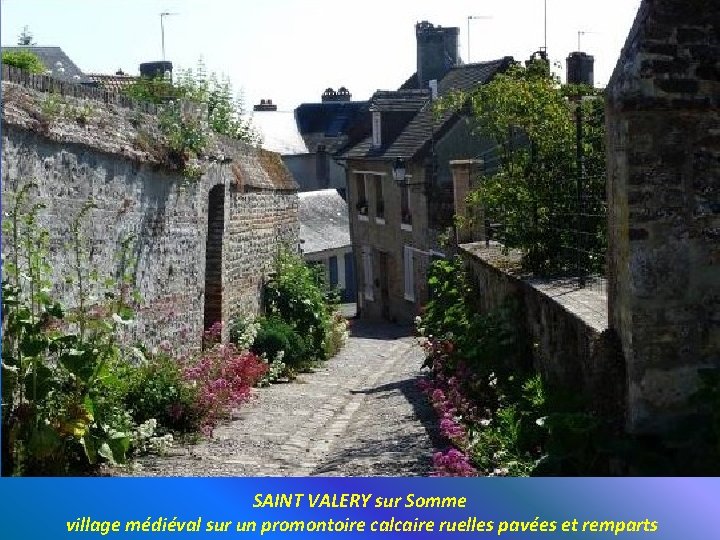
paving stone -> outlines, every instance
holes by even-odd
[[[375,476],[427,475],[430,470],[430,460],[437,434],[432,411],[415,385],[424,355],[407,328],[357,322],[344,350],[316,371],[302,376],[304,384],[278,384],[255,391],[255,398],[245,405],[232,420],[216,428],[214,437],[192,446],[174,448],[171,456],[142,458],[139,462],[143,469],[133,474],[149,476]]]

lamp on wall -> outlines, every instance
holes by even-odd
[[[399,185],[406,184],[406,163],[404,159],[398,156],[393,163],[393,178],[395,182]]]

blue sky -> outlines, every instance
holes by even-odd
[[[3,45],[14,45],[24,25],[28,25],[38,45],[60,45],[84,72],[114,72],[119,68],[136,75],[139,63],[161,58],[160,11],[171,11],[179,14],[165,19],[166,55],[178,67],[194,67],[201,56],[209,69],[229,76],[236,89],[242,89],[248,105],[269,97],[283,109],[290,110],[303,102],[315,102],[326,87],[347,86],[355,99],[367,99],[375,89],[394,89],[416,70],[414,23],[422,20],[460,28],[461,57],[467,61],[468,15],[491,15],[492,19],[470,21],[471,61],[487,60],[510,55],[523,60],[543,44],[544,0],[364,0],[360,2],[317,0],[0,0],[0,40]],[[610,76],[641,0],[548,0],[548,48],[552,59],[563,63],[568,52],[577,49],[578,31],[583,31],[582,48],[596,57],[595,81],[603,85]]]

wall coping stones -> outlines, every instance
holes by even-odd
[[[608,328],[607,289],[604,278],[597,278],[589,280],[587,286],[579,287],[576,279],[566,278],[540,279],[522,272],[520,268],[520,251],[514,250],[505,253],[502,245],[492,241],[489,247],[483,242],[475,242],[458,246],[459,250],[493,270],[506,276],[523,287],[531,289],[536,293],[559,305],[567,312],[598,333],[602,332]]]

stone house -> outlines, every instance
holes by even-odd
[[[410,322],[428,299],[426,273],[432,257],[444,255],[439,240],[453,224],[453,185],[449,161],[478,156],[494,148],[495,144],[473,134],[470,125],[460,113],[449,111],[436,115],[433,104],[435,99],[488,82],[495,74],[508,68],[512,62],[511,57],[460,66],[457,48],[458,28],[444,28],[423,22],[416,25],[418,69],[397,91],[377,91],[371,99],[372,134],[340,155],[347,172],[348,196],[351,229],[359,287],[358,306],[361,317]]]
[[[329,284],[341,291],[341,301],[355,303],[356,291],[354,266],[349,231],[345,168],[333,159],[333,155],[362,139],[369,131],[368,101],[352,101],[350,92],[342,86],[337,92],[329,88],[324,91],[320,103],[303,103],[293,111],[280,110],[271,99],[264,99],[254,106],[252,122],[262,137],[262,148],[279,153],[298,185],[300,194],[300,239],[305,261],[323,265]]]
[[[307,153],[284,157],[285,164],[298,182],[301,191],[311,191],[332,188],[337,189],[344,199],[347,191],[345,170],[333,157],[346,148],[359,142],[370,132],[370,122],[367,101],[352,101],[352,94],[342,86],[337,92],[331,88],[324,90],[319,103],[304,103],[298,106],[294,112],[297,128],[307,148]]]

